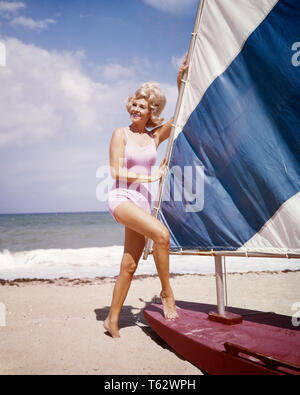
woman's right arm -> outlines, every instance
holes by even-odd
[[[124,155],[126,140],[122,128],[117,128],[114,132],[111,139],[110,148],[110,161],[111,175],[113,179],[117,180],[131,182],[129,183],[136,182],[142,183],[145,182],[153,182],[159,179],[162,175],[165,168],[165,163],[162,163],[159,169],[152,175],[144,174],[140,174],[128,171],[126,167],[124,167]]]

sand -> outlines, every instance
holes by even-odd
[[[155,276],[137,276],[133,281],[121,314],[120,325],[120,339],[113,339],[105,332],[102,323],[108,312],[115,279],[85,279],[75,280],[61,279],[49,281],[2,281],[0,285],[0,305],[2,312],[0,319],[0,374],[23,374],[27,375],[46,374],[153,375],[203,375],[200,370],[175,352],[149,327],[143,316],[143,309],[160,291],[159,279]],[[267,272],[236,274],[227,274],[228,296],[228,305],[243,308],[264,311],[270,311],[289,316],[293,315],[295,306],[300,306],[300,271]],[[171,280],[177,300],[211,304],[216,304],[215,278],[211,275],[174,275]]]

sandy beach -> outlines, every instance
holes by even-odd
[[[93,374],[106,375],[110,374],[151,375],[203,375],[201,371],[171,349],[148,325],[143,316],[143,309],[161,291],[158,276],[137,276],[133,281],[121,315],[120,326],[121,339],[112,339],[105,331],[102,325],[108,311],[115,279],[111,278],[39,280],[21,281],[0,281],[0,303],[2,307],[2,320],[0,328],[0,374],[24,374],[28,375],[43,374]],[[228,305],[236,307],[276,313],[291,316],[295,313],[292,306],[300,302],[300,271],[266,272],[235,274],[227,274],[228,296]],[[215,279],[213,275],[173,275],[171,281],[177,300],[211,304],[216,304]]]

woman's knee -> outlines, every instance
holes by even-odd
[[[137,264],[133,259],[124,255],[122,260],[121,267],[121,272],[122,272],[127,275],[132,277],[134,274],[136,270],[138,265]]]
[[[160,245],[161,246],[170,248],[169,247],[170,239],[170,235],[168,229],[164,226],[157,230],[156,236],[154,242]]]

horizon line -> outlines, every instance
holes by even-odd
[[[102,210],[94,211],[96,210],[91,210],[89,211],[54,211],[46,212],[48,211],[42,212],[18,212],[4,213],[0,213],[0,215],[14,215],[39,214],[63,214],[82,213],[109,213],[109,211],[107,210]]]

